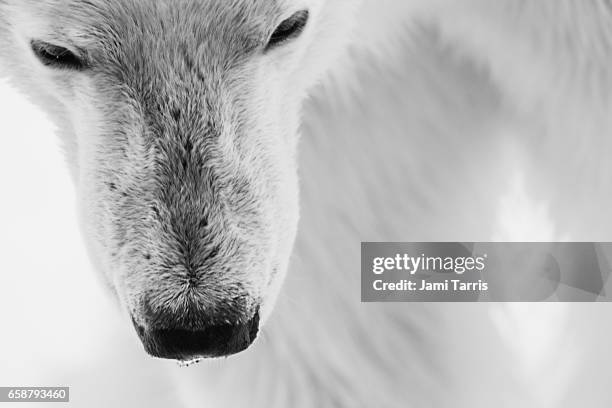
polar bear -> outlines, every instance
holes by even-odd
[[[478,305],[361,305],[358,300],[359,241],[537,239],[607,239],[607,153],[608,16],[608,2],[498,0],[365,2],[344,0],[247,1],[183,0],[149,2],[133,0],[0,0],[0,56],[2,71],[51,113],[60,131],[79,196],[80,217],[92,258],[133,324],[147,352],[158,357],[185,360],[242,353],[220,363],[209,361],[177,372],[177,385],[194,405],[231,406],[489,406],[501,399],[533,406],[557,406],[563,398],[533,387],[541,366],[550,362],[547,347],[521,349],[520,333],[505,333],[489,308]],[[568,380],[560,369],[538,384],[544,390],[557,389]],[[470,371],[479,384],[456,381]],[[561,323],[545,333],[555,343]],[[298,162],[301,169],[301,199],[298,193]],[[251,346],[261,329],[266,337]],[[292,273],[280,291],[287,269]]]

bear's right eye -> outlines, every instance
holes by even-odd
[[[32,50],[40,61],[46,66],[57,68],[75,70],[79,71],[85,69],[87,65],[86,61],[81,57],[77,56],[75,53],[64,47],[37,40],[33,40],[31,43]]]

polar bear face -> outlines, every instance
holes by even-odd
[[[269,315],[286,272],[298,222],[298,191],[296,153],[301,101],[325,64],[312,64],[311,58],[321,58],[314,44],[330,24],[320,17],[325,4],[319,0],[271,1],[186,0],[146,2],[127,0],[55,0],[0,0],[0,18],[8,23],[0,34],[4,70],[51,113],[62,134],[77,187],[82,228],[93,259],[129,315],[147,351],[154,356],[177,359],[228,355],[242,350],[252,343],[262,322]]]

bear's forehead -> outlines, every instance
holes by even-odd
[[[114,50],[131,47],[142,47],[141,51],[153,50],[162,51],[163,48],[182,47],[187,49],[208,48],[207,53],[230,57],[246,53],[261,44],[271,32],[286,6],[293,0],[43,0],[26,0],[35,14],[45,15],[45,21],[51,21],[56,35],[64,36],[80,45],[99,48],[110,47]]]

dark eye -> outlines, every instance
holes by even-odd
[[[270,49],[282,44],[291,39],[298,37],[304,29],[308,21],[309,15],[308,9],[297,12],[287,19],[282,22],[275,30],[271,36],[265,49]]]
[[[55,45],[41,41],[33,40],[31,44],[32,49],[37,57],[44,65],[57,68],[76,70],[82,70],[86,68],[86,64],[83,58],[80,57],[65,47]]]

